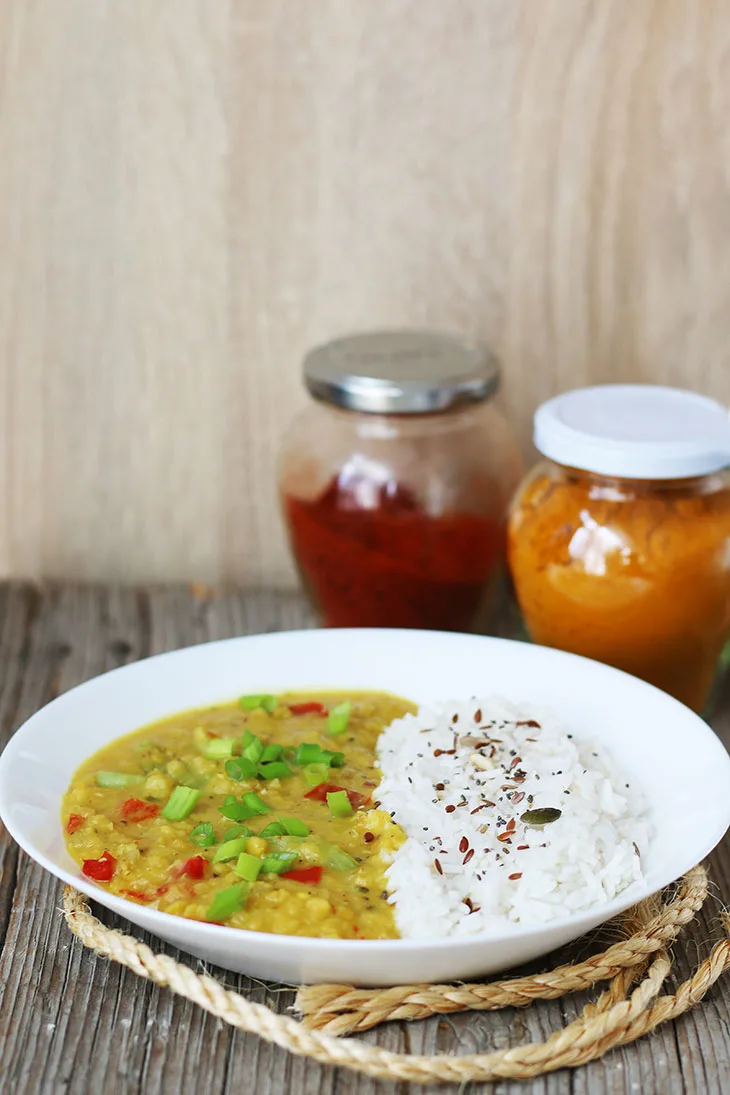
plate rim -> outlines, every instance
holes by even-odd
[[[172,650],[152,654],[101,673],[66,690],[35,711],[12,735],[0,755],[0,818],[13,839],[25,853],[51,875],[124,918],[136,923],[128,910],[139,910],[152,924],[159,923],[161,930],[158,934],[151,925],[144,929],[165,938],[164,925],[184,925],[203,940],[238,940],[243,944],[269,945],[279,949],[308,947],[315,951],[341,949],[351,954],[379,950],[437,950],[493,945],[549,932],[571,930],[582,923],[605,924],[622,912],[678,881],[685,873],[704,860],[720,842],[730,827],[730,794],[724,821],[719,821],[702,844],[703,850],[698,858],[685,856],[678,873],[632,884],[612,901],[544,922],[532,924],[507,924],[502,928],[456,937],[404,939],[335,939],[264,932],[208,923],[147,907],[111,893],[56,864],[13,824],[4,793],[5,780],[16,753],[20,751],[37,718],[79,691],[140,666],[175,658],[205,648],[280,641],[284,637],[291,640],[345,634],[377,636],[383,634],[412,640],[414,635],[450,640],[467,640],[508,648],[520,648],[526,657],[549,657],[558,661],[570,660],[599,667],[610,675],[618,674],[659,695],[663,701],[680,708],[701,726],[710,747],[716,749],[719,763],[725,764],[730,781],[730,755],[719,737],[702,717],[660,689],[621,670],[571,652],[497,636],[417,629],[346,628],[303,628],[207,640]]]

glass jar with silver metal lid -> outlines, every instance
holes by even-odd
[[[304,383],[314,399],[289,429],[279,465],[279,492],[291,547],[305,588],[322,624],[338,627],[355,626],[410,627],[467,631],[483,628],[504,558],[506,507],[523,471],[515,438],[492,400],[499,383],[499,368],[491,353],[447,333],[403,330],[366,333],[339,339],[310,351],[304,362]]]

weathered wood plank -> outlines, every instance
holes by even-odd
[[[6,834],[0,833],[0,946],[6,933],[0,957],[0,1091],[21,1095],[96,1095],[101,1092],[232,1095],[251,1089],[262,1095],[407,1095],[411,1085],[375,1083],[366,1078],[321,1067],[235,1031],[183,1001],[90,954],[68,934],[59,914],[60,886],[13,847]],[[38,590],[12,585],[0,589],[0,735],[5,735],[55,694],[123,662],[186,644],[251,632],[311,626],[311,617],[299,598],[290,594],[223,592],[202,596],[181,588],[135,590],[59,587]],[[730,1086],[730,985],[722,982],[695,1012],[655,1035],[579,1071],[538,1078],[526,1084],[504,1082],[491,1086],[494,1095],[633,1095],[724,1095]],[[577,997],[521,1011],[458,1016],[411,1025],[391,1024],[365,1036],[369,1042],[401,1051],[464,1054],[541,1038],[577,1015],[584,999]],[[709,903],[676,954],[678,976],[683,977],[717,934],[719,902]],[[224,983],[283,1012],[291,1003],[293,993],[214,969]],[[727,840],[710,860],[719,895],[730,893],[730,847]],[[725,733],[730,725],[730,682],[719,688],[712,720]],[[498,632],[508,636],[519,634],[519,620],[508,604],[501,607]],[[126,923],[99,909],[105,922],[133,931]],[[147,936],[150,945],[173,955],[176,951]],[[448,1095],[458,1095],[456,1086],[441,1088]]]

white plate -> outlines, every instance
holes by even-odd
[[[716,736],[700,718],[665,694],[636,679],[592,661],[537,646],[477,636],[393,630],[323,630],[258,636],[205,644],[145,660],[101,676],[61,696],[33,716],[13,738],[0,759],[0,816],[20,846],[46,869],[120,915],[190,953],[224,967],[263,978],[294,983],[335,981],[371,985],[466,979],[493,973],[532,959],[570,941],[681,875],[714,848],[730,824],[730,758]],[[78,765],[97,749],[123,734],[163,716],[248,693],[319,689],[384,689],[419,702],[497,694],[553,709],[573,733],[604,742],[623,769],[641,786],[650,803],[656,836],[644,860],[646,883],[606,905],[540,926],[516,927],[467,939],[420,941],[332,941],[243,931],[189,920],[147,908],[112,895],[83,877],[65,850],[60,821],[60,801]]]

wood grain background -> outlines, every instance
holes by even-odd
[[[273,488],[273,462],[280,437],[304,398],[298,378],[302,352],[314,342],[356,328],[392,324],[444,325],[488,341],[504,359],[504,404],[526,443],[534,404],[556,390],[591,380],[646,379],[685,384],[730,402],[730,17],[721,0],[248,0],[2,0],[0,18],[0,574],[132,579],[291,584]]]

